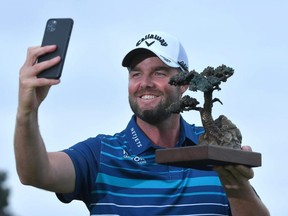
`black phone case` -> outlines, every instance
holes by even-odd
[[[50,19],[48,20],[46,25],[43,39],[42,44],[41,46],[52,45],[56,45],[57,47],[56,51],[52,53],[49,53],[39,57],[38,59],[38,63],[41,62],[48,60],[57,56],[61,56],[61,60],[60,63],[42,72],[36,77],[41,78],[59,79],[61,76],[64,63],[72,30],[74,21],[70,18],[57,18],[55,19]]]

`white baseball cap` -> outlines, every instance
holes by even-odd
[[[127,53],[122,62],[122,66],[129,67],[133,58],[136,55],[146,50],[148,50],[152,52],[156,55],[167,65],[174,68],[179,68],[183,71],[188,71],[189,66],[188,61],[187,55],[182,45],[177,38],[167,33],[159,31],[154,31],[145,35],[138,40],[135,47],[131,51]]]

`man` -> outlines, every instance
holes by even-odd
[[[172,114],[166,110],[171,103],[178,101],[186,90],[187,86],[176,87],[168,84],[169,79],[181,70],[188,70],[188,60],[185,50],[177,39],[173,36],[163,32],[152,32],[140,38],[135,48],[124,57],[122,65],[128,68],[129,76],[129,102],[134,113],[126,129],[114,135],[99,135],[79,143],[68,149],[61,152],[47,152],[38,127],[38,108],[47,95],[50,87],[59,83],[59,80],[43,79],[35,78],[40,72],[60,62],[59,57],[37,64],[37,58],[43,54],[55,51],[56,46],[36,47],[28,49],[27,58],[20,72],[19,101],[15,133],[15,154],[18,173],[22,183],[55,192],[62,202],[69,202],[75,199],[83,200],[92,215],[232,215],[253,215],[262,216],[269,215],[268,211],[254,191],[249,182],[253,175],[253,171],[249,168],[242,166],[235,166],[215,167],[216,171],[204,171],[178,167],[162,165],[155,163],[155,150],[161,148],[184,146],[197,144],[199,136],[203,133],[203,128],[190,125],[178,114]],[[249,147],[242,149],[252,151]]]

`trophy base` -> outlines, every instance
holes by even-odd
[[[213,166],[234,165],[244,165],[250,167],[261,167],[261,154],[256,152],[250,152],[212,145],[200,145],[198,146],[180,147],[164,149],[160,149],[156,150],[156,162],[160,164],[165,164],[169,165],[199,169],[212,170]]]

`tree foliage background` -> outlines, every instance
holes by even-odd
[[[5,172],[1,171],[0,172],[0,216],[11,216],[11,214],[9,214],[7,208],[9,203],[8,202],[9,193],[9,189],[5,187],[5,185],[4,183],[7,177],[7,174]]]

